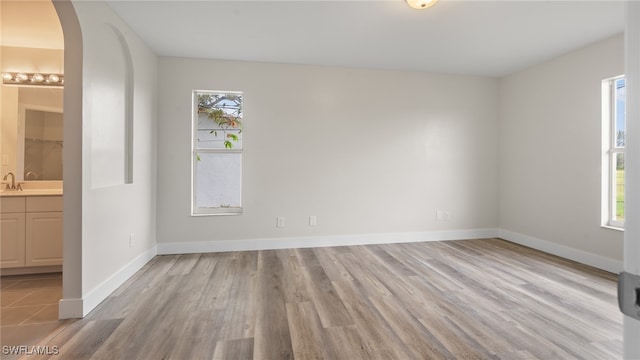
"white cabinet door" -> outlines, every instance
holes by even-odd
[[[40,213],[26,213],[26,266],[37,266],[58,265],[62,265],[62,212],[44,212]]]
[[[0,216],[0,227],[1,231],[0,236],[0,268],[25,267],[25,213],[6,213],[1,215]]]

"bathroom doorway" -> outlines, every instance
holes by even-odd
[[[31,345],[60,325],[58,303],[63,296],[62,266],[63,258],[63,188],[62,153],[63,145],[64,39],[60,21],[52,1],[0,1],[2,19],[1,56],[0,65],[3,81],[0,91],[2,102],[1,153],[0,162],[3,181],[0,202],[2,210],[2,258],[0,262],[0,284],[2,295],[0,313],[1,345]]]

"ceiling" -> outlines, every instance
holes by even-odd
[[[273,62],[479,75],[484,76],[502,76],[624,31],[624,3],[620,1],[578,1],[477,1],[443,0],[427,10],[412,10],[403,0],[315,1],[310,0],[284,1],[263,0],[259,1],[106,1],[158,55],[168,56]]]
[[[198,1],[171,0],[109,1],[108,5],[160,56],[186,57],[402,70],[489,76],[503,76],[594,42],[622,32],[624,25],[624,2],[615,0],[525,1],[443,0],[427,10],[413,10],[401,0],[334,0],[324,1],[302,0],[276,1],[272,0]],[[1,0],[1,45],[54,49],[63,49],[62,32],[51,1],[11,1]]]

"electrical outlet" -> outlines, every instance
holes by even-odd
[[[285,227],[285,218],[283,217],[277,217],[276,226],[276,227],[281,228]]]
[[[132,248],[134,245],[134,233],[130,233],[129,240],[129,248]]]
[[[317,224],[317,217],[315,216],[309,216],[309,226],[316,226]]]
[[[436,213],[436,220],[439,221],[450,221],[451,219],[451,215],[449,211],[447,210],[437,210]]]

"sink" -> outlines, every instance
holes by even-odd
[[[26,189],[21,191],[17,190],[8,190],[4,189],[0,190],[0,196],[4,197],[11,196],[35,196],[58,195],[62,195],[64,190],[60,189]]]
[[[16,185],[20,184],[23,190],[7,190],[4,180],[2,186],[0,189],[0,197],[25,196],[36,196],[59,195],[63,195],[63,181],[24,181],[16,182]]]

